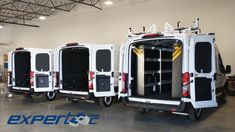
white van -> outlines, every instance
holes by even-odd
[[[50,101],[55,99],[56,95],[54,91],[53,84],[53,74],[52,76],[53,66],[52,62],[53,55],[52,51],[48,49],[43,49],[23,48],[18,48],[8,53],[8,60],[8,88],[11,93],[17,94],[21,94],[27,98],[32,98],[31,94],[38,95],[44,93],[47,100]]]
[[[118,90],[118,61],[119,61],[117,53],[114,47],[114,45],[98,45],[92,44],[74,43],[70,43],[57,49],[55,53],[55,87],[58,87],[60,95],[66,97],[69,101],[78,102],[79,100],[92,101],[96,102],[102,106],[107,107],[111,106],[114,98],[117,94]]]
[[[216,107],[218,106],[216,98],[219,95],[224,102],[226,98],[224,91],[224,87],[226,84],[226,78],[225,74],[231,72],[231,68],[228,64],[225,71],[217,46],[215,44],[215,38],[214,34],[199,34],[198,19],[194,27],[173,29],[167,22],[165,25],[165,33],[158,33],[149,31],[137,34],[129,33],[129,36],[134,36],[134,38],[130,39],[126,44],[121,46],[120,51],[120,63],[119,90],[119,95],[122,99],[124,104],[128,106],[138,107],[142,113],[148,110],[170,111],[176,114],[188,115],[191,119],[195,120],[199,118],[201,114],[201,108]]]

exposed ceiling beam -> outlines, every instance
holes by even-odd
[[[94,4],[90,3],[88,3],[84,2],[84,0],[69,0],[71,1],[85,5],[90,6],[96,8],[100,10],[101,10],[103,9],[97,6],[96,7],[96,3],[97,3],[101,0],[96,0],[99,1]]]
[[[8,10],[13,11],[24,13],[31,14],[39,15],[46,16],[50,16],[47,14],[45,14],[37,12],[31,12],[23,10],[14,9],[10,8],[0,7],[0,9]]]
[[[16,16],[4,15],[0,14],[0,17],[10,18],[14,18],[26,20],[32,20],[32,18],[22,17]]]
[[[44,5],[36,3],[29,2],[21,0],[11,0],[13,1],[22,3],[27,4],[33,5],[36,6],[48,8],[62,11],[70,12],[70,10],[65,10],[67,9],[60,8],[57,6],[53,5],[53,3],[54,2],[50,1],[51,2],[53,6]]]
[[[4,23],[8,24],[19,25],[24,26],[35,27],[39,28],[41,26],[28,24],[14,22],[2,21],[0,20],[0,23]]]

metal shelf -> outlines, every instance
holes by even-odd
[[[152,58],[145,58],[145,61],[152,62],[161,62],[159,61],[166,62],[172,62],[172,59],[166,59]]]
[[[171,84],[171,80],[162,80],[161,82],[151,83],[146,84],[143,86],[148,87],[150,87],[160,85],[158,86],[162,85]]]
[[[151,74],[160,73],[158,74],[163,73],[171,73],[173,71],[171,70],[147,70],[146,69],[145,74]]]
[[[146,45],[145,44],[144,49],[153,50],[158,50],[165,51],[172,52],[173,50],[169,48],[164,48],[152,46],[148,46]]]

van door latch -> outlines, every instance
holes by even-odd
[[[214,73],[213,78],[214,76],[214,80],[217,80],[217,73]]]
[[[113,73],[112,71],[111,76],[114,77],[114,72]]]

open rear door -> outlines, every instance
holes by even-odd
[[[190,92],[192,105],[196,108],[198,108],[217,107],[218,105],[216,101],[215,84],[216,74],[215,55],[214,36],[215,35],[198,35],[192,37],[190,43],[190,49],[189,68],[189,72],[191,77]]]
[[[31,66],[33,71],[31,71],[30,75],[33,76],[34,86],[34,91],[37,92],[42,92],[53,91],[52,76],[53,76],[52,71],[53,71],[52,64],[52,52],[51,50],[43,49],[35,49],[37,50],[33,50],[32,55],[32,62]]]
[[[95,45],[93,46],[92,61],[92,71],[94,75],[93,76],[93,83],[94,93],[96,97],[113,96],[115,96],[114,87],[114,46],[112,45]]]

